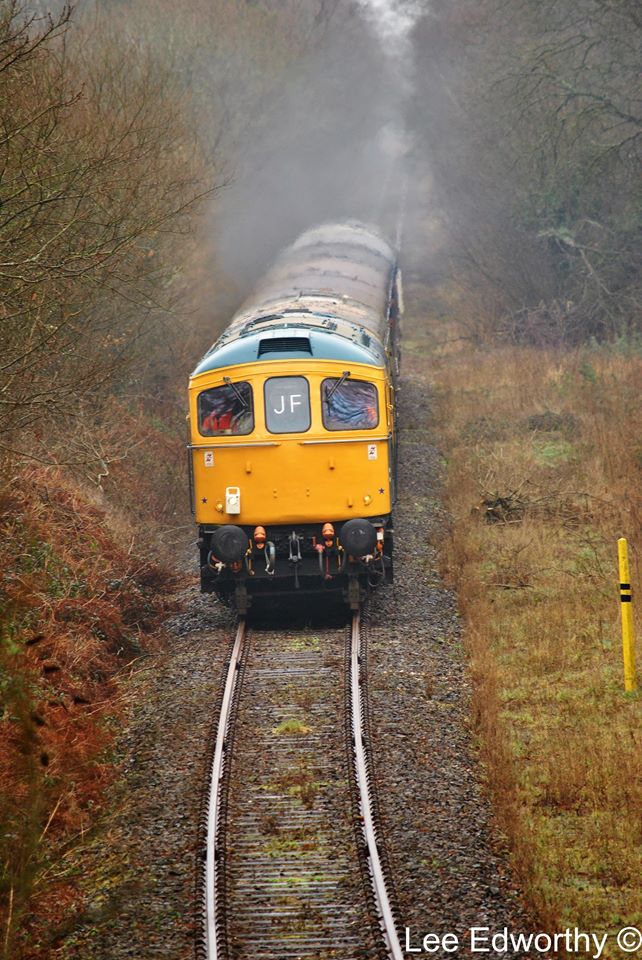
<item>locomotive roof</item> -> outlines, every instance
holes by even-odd
[[[379,366],[383,365],[390,290],[397,258],[389,244],[374,230],[357,222],[324,225],[306,232],[282,254],[253,295],[236,314],[226,329],[194,371],[194,375],[221,367],[251,362],[268,355],[273,359],[311,358],[344,360]]]

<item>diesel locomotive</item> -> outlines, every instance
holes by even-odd
[[[282,256],[195,369],[189,383],[190,439],[188,453],[192,509],[198,526],[202,592],[212,592],[244,614],[255,598],[337,591],[356,610],[369,590],[384,580],[391,580],[393,543],[392,509],[396,490],[395,394],[399,365],[401,278],[395,250],[377,230],[355,222],[322,225],[303,234]]]

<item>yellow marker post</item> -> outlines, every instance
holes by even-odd
[[[626,538],[619,538],[618,543],[618,549],[622,627],[624,670],[624,684],[626,693],[637,690],[637,681],[635,659],[635,645],[631,588],[628,557],[628,546]]]

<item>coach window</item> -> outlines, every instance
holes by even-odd
[[[248,435],[254,428],[254,420],[252,388],[248,382],[229,383],[201,392],[198,397],[198,421],[200,434],[207,437],[226,435]]]
[[[328,379],[323,380],[321,389],[322,393],[322,411],[324,428],[331,431],[372,429],[378,425],[379,419],[377,389],[375,384],[343,378],[339,379]]]
[[[311,425],[309,386],[308,381],[303,377],[290,376],[268,378],[265,383],[265,413],[267,430],[273,433],[296,433],[308,431]]]

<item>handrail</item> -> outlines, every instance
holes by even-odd
[[[273,447],[282,445],[278,442],[271,441],[259,442],[239,442],[233,441],[228,443],[198,444],[187,444],[187,450],[194,450],[223,449],[233,447]]]
[[[386,435],[384,436],[373,436],[353,438],[328,438],[299,441],[299,445],[311,445],[337,443],[369,443],[389,440],[391,435]]]

